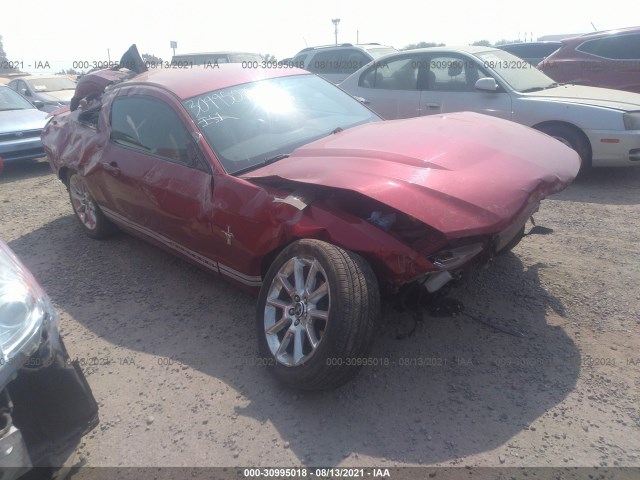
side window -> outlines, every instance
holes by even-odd
[[[298,54],[300,55],[296,55],[293,59],[293,63],[295,67],[301,67],[301,65],[304,65],[304,68],[308,68],[308,65],[306,64],[307,54]]]
[[[577,50],[605,58],[617,60],[635,60],[640,59],[640,34],[630,34],[613,36],[600,39],[588,41],[577,47]]]
[[[338,66],[338,73],[350,74],[358,70],[371,61],[369,57],[360,51],[353,49],[344,49],[340,58],[340,63]]]
[[[187,165],[191,164],[189,152],[190,137],[185,127],[175,112],[170,106],[155,98],[142,96],[126,96],[114,99],[111,110],[111,140],[120,145],[165,158],[169,160]]]
[[[440,56],[432,56],[429,61],[428,85],[428,89],[438,91],[475,91],[475,82],[483,76],[486,76],[473,61],[459,57],[448,55],[442,55]]]
[[[20,80],[18,80],[16,85],[17,85],[16,91],[18,92],[24,96],[30,96],[30,93],[25,82]]]
[[[98,107],[91,108],[80,113],[77,118],[78,122],[93,129],[97,129],[101,110],[101,105],[96,106]]]
[[[324,52],[320,52],[314,56],[306,67],[311,72],[319,74],[350,74],[354,72],[371,61],[369,57],[360,51],[355,49],[347,49],[343,48]]]
[[[339,51],[333,50],[332,51],[320,52],[313,56],[306,65],[306,69],[311,72],[322,75],[323,74],[339,73],[337,68],[339,64],[340,58]]]
[[[425,67],[426,63],[414,56],[407,56],[388,61],[376,61],[374,65],[363,73],[359,80],[359,85],[368,88],[395,90],[416,90],[418,86],[418,78],[419,70]]]
[[[12,82],[8,85],[9,87],[10,88],[15,91],[18,91],[18,83],[20,82],[14,81],[16,82]]]

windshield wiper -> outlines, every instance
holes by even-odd
[[[278,161],[289,157],[289,154],[279,154],[272,157],[264,159],[263,161],[259,163],[233,172],[233,175],[236,175],[248,172],[248,171],[265,166]]]

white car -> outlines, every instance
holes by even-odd
[[[345,80],[348,76],[373,60],[397,51],[395,48],[376,43],[360,44],[343,43],[345,44],[313,47],[306,48],[297,53],[292,60],[292,66],[305,69],[334,83]]]
[[[365,66],[338,85],[386,119],[394,119],[462,111],[472,111],[508,119],[540,130],[562,141],[580,154],[583,168],[605,166],[640,166],[640,94],[608,89],[583,86],[558,84],[524,60],[498,49],[483,47],[436,47],[401,52],[379,58]]]

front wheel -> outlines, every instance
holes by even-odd
[[[352,378],[365,363],[373,342],[380,312],[380,296],[376,277],[367,262],[360,256],[323,241],[313,240],[300,240],[288,246],[274,261],[265,277],[258,301],[256,320],[260,355],[278,379],[292,387],[307,390],[318,390],[338,387]]]
[[[591,163],[591,149],[587,139],[576,129],[566,125],[543,125],[536,128],[540,131],[556,139],[577,152],[580,157],[581,162],[580,167],[580,172],[583,173],[590,169]]]

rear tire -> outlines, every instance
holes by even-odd
[[[100,209],[90,192],[84,178],[75,171],[71,170],[68,172],[67,183],[70,201],[76,217],[86,234],[92,238],[97,239],[105,238],[112,235],[117,231],[117,227],[108,219]]]
[[[274,260],[265,278],[258,300],[256,322],[260,354],[263,362],[280,381],[292,387],[307,390],[317,390],[335,388],[349,381],[365,363],[377,330],[380,311],[380,297],[377,279],[367,262],[358,255],[322,241],[306,239],[291,244]]]

